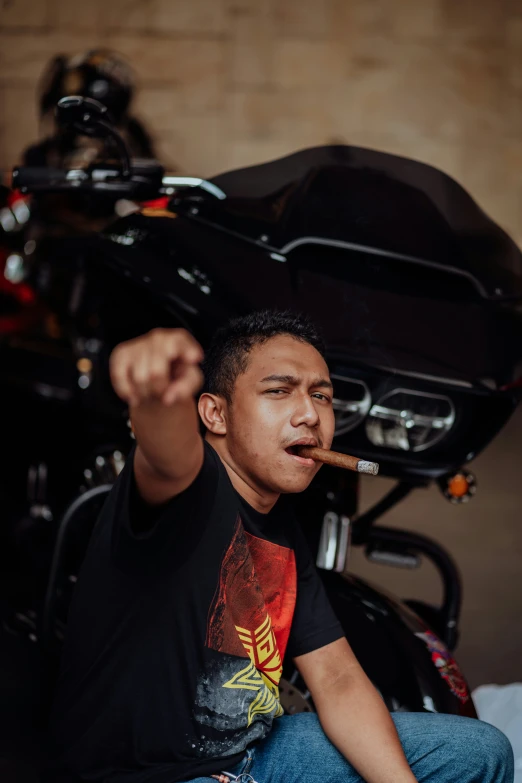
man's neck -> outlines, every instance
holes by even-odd
[[[214,448],[221,460],[226,470],[230,480],[234,488],[248,504],[260,513],[266,514],[270,512],[280,496],[279,494],[262,489],[255,485],[251,478],[240,469],[235,463],[230,455],[224,438],[217,438],[207,433],[206,438],[207,442]]]

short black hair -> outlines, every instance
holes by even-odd
[[[205,379],[204,391],[223,397],[228,403],[232,403],[232,396],[236,378],[247,369],[248,355],[252,348],[280,335],[288,335],[302,342],[310,344],[324,357],[325,351],[324,341],[319,330],[308,317],[291,311],[262,310],[253,312],[245,316],[233,319],[217,331],[206,353],[203,368]]]

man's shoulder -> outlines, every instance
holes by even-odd
[[[222,491],[224,469],[216,451],[204,440],[204,459],[198,474],[189,486],[177,495],[161,504],[151,505],[143,499],[138,489],[134,474],[134,464],[135,448],[130,452],[123,470],[116,481],[104,510],[104,527],[115,526],[116,532],[122,529],[132,538],[143,541],[153,536],[161,538],[168,535],[168,527],[178,528],[185,526],[188,521],[192,524],[212,515],[218,493]]]

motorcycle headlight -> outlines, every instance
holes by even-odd
[[[442,395],[418,392],[412,390],[398,388],[384,395],[370,409],[366,423],[366,435],[374,446],[386,447],[398,450],[417,452],[425,450],[433,446],[443,438],[453,426],[455,419],[455,410],[451,399]]]
[[[348,432],[358,425],[364,418],[370,409],[371,403],[371,396],[368,388],[364,382],[346,377],[332,374],[331,377],[334,384],[334,390],[333,407],[335,415],[335,436],[340,435]]]

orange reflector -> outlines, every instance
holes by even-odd
[[[87,374],[91,372],[93,367],[91,360],[85,357],[81,357],[77,362],[77,368],[79,372],[83,374]]]
[[[458,473],[451,478],[448,482],[447,486],[447,490],[448,494],[454,497],[462,497],[469,492],[469,485],[465,475],[461,473]]]

